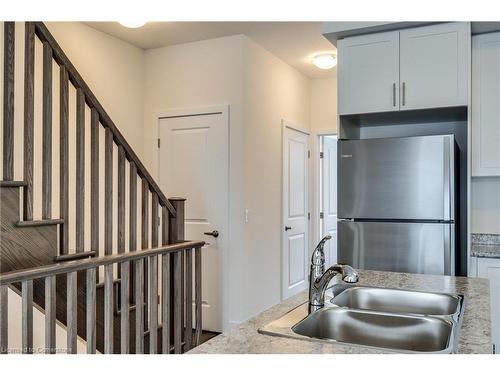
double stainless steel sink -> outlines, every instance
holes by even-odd
[[[311,314],[307,314],[307,303],[296,308],[277,320],[261,328],[260,333],[302,339],[328,341],[386,349],[390,351],[430,353],[453,353],[456,349],[456,343],[463,307],[463,296],[456,294],[446,294],[357,286],[336,285],[333,290],[334,296],[325,307]]]

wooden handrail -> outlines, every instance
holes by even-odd
[[[159,201],[162,206],[166,206],[173,217],[177,216],[174,208],[140,160],[105,110],[64,52],[43,22],[33,22],[36,34],[41,41],[46,43],[52,48],[52,56],[59,66],[64,66],[68,74],[69,79],[76,88],[80,88],[83,92],[85,97],[85,101],[90,108],[94,108],[98,113],[100,122],[107,128],[110,129],[113,135],[113,139],[117,145],[122,146],[125,152],[128,161],[135,163],[138,175],[146,180],[151,190],[158,195]]]
[[[162,254],[172,254],[182,250],[197,248],[201,248],[205,243],[204,241],[187,241],[178,243],[145,250],[104,256],[68,262],[52,264],[33,268],[7,272],[0,275],[0,286],[7,285],[13,283],[41,278],[73,272],[85,270],[92,268],[129,261],[141,259]]]

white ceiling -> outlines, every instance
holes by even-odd
[[[143,49],[149,49],[238,34],[244,34],[278,57],[310,78],[325,78],[335,76],[337,69],[322,70],[311,64],[311,59],[315,54],[329,52],[336,52],[335,47],[321,35],[321,22],[151,22],[140,28],[136,29],[125,28],[116,22],[85,22],[90,26]]]

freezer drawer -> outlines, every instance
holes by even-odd
[[[339,141],[338,146],[338,218],[373,219],[444,220],[454,220],[454,193],[455,189],[454,166],[454,135],[426,136],[417,137]]]
[[[340,263],[348,264],[356,268],[374,270],[443,275],[455,275],[455,267],[454,224],[428,223],[363,222],[338,221],[338,259]]]

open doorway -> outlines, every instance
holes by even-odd
[[[338,140],[337,135],[319,135],[318,141],[320,153],[319,176],[318,186],[319,188],[319,204],[320,210],[318,230],[319,228],[319,238],[329,234],[333,238],[325,244],[326,268],[331,265],[337,263],[337,142]]]

